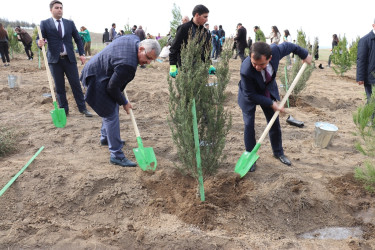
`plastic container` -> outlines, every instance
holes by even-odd
[[[8,82],[9,88],[12,88],[19,87],[20,79],[20,77],[15,75],[8,75]]]
[[[316,122],[315,125],[315,145],[321,148],[325,148],[328,146],[332,139],[335,134],[338,130],[337,126],[334,125],[326,122]]]

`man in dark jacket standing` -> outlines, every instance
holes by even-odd
[[[256,106],[260,105],[268,123],[271,119],[276,111],[284,112],[284,107],[277,103],[280,99],[276,80],[276,76],[280,60],[287,55],[294,53],[300,57],[305,62],[310,64],[312,59],[311,55],[308,55],[308,51],[292,43],[286,42],[279,45],[269,45],[263,42],[255,42],[250,49],[250,56],[243,61],[240,71],[241,80],[239,84],[238,103],[241,108],[245,125],[244,134],[245,147],[247,152],[251,152],[256,145],[255,132],[254,126]],[[278,159],[284,164],[291,165],[290,161],[284,154],[282,143],[281,126],[280,128],[279,118],[277,118],[274,123],[269,132],[270,139],[274,157]],[[256,165],[254,163],[249,172],[255,171]]]
[[[369,102],[372,94],[372,89],[375,83],[375,18],[373,25],[372,23],[373,30],[369,33],[360,39],[358,44],[357,59],[357,65],[356,80],[359,85],[364,85],[365,90],[367,98],[367,102]]]
[[[106,47],[110,42],[109,37],[109,33],[107,28],[105,28],[105,32],[103,34],[102,41],[105,45]]]
[[[175,38],[171,46],[170,51],[169,57],[170,63],[170,75],[175,78],[178,72],[176,67],[181,66],[181,54],[182,44],[187,44],[189,39],[189,33],[191,29],[193,38],[197,32],[201,32],[202,39],[205,37],[205,42],[202,48],[202,52],[201,57],[202,61],[205,61],[206,54],[205,56],[206,51],[210,51],[210,43],[211,37],[206,29],[203,25],[207,22],[208,18],[208,14],[209,12],[208,8],[203,5],[198,5],[194,7],[194,8],[192,13],[193,17],[190,21],[179,26],[177,30]],[[216,70],[212,65],[210,68],[210,73],[214,73]]]
[[[211,33],[212,41],[212,49],[211,58],[215,60],[217,59],[219,53],[220,47],[219,49],[220,43],[220,37],[217,24],[216,26],[215,24],[214,29]]]
[[[247,46],[247,39],[246,41],[247,33],[246,28],[242,26],[242,22],[237,25],[237,36],[233,39],[236,41],[237,45],[238,55],[240,56],[242,63],[245,59],[245,49]]]
[[[144,31],[141,25],[139,25],[138,29],[135,30],[135,36],[136,34],[139,38],[141,42],[142,41],[145,40],[146,36]]]
[[[27,54],[29,60],[33,60],[33,53],[31,49],[32,43],[32,39],[30,35],[24,30],[19,27],[21,26],[17,26],[15,29],[15,32],[20,36],[20,40],[21,40],[24,46],[26,54]]]
[[[116,27],[116,24],[114,23],[113,22],[112,27],[109,32],[109,41],[112,42],[114,38],[117,34],[116,29],[115,31]]]

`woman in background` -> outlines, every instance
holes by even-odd
[[[330,67],[331,61],[331,55],[332,57],[334,47],[338,45],[339,41],[337,34],[333,34],[333,38],[332,45],[331,53],[329,57],[328,63],[328,67]]]
[[[271,40],[271,44],[277,44],[275,45],[279,44],[281,36],[281,35],[277,27],[276,26],[272,26],[272,31],[268,37],[266,37],[266,38]]]
[[[88,55],[91,56],[91,37],[89,31],[85,28],[87,27],[82,26],[79,33],[83,39],[84,45],[85,55],[88,56]]]
[[[8,42],[9,40],[7,31],[4,28],[2,23],[0,23],[0,52],[2,60],[4,64],[4,66],[8,66],[10,65],[9,52],[9,46]]]
[[[284,35],[283,40],[284,42],[288,42],[292,43],[292,39],[288,30],[284,30]],[[290,55],[287,55],[286,57],[288,68],[289,70],[291,66],[291,60]]]

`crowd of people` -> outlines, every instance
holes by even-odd
[[[53,0],[50,4],[51,17],[41,21],[40,26],[42,37],[37,37],[37,44],[41,49],[48,41],[48,63],[55,85],[59,107],[64,108],[67,116],[69,115],[69,105],[66,97],[65,80],[65,75],[71,87],[79,112],[86,117],[92,117],[92,113],[87,110],[86,103],[102,118],[100,144],[108,146],[110,154],[110,163],[126,167],[133,167],[137,165],[127,158],[122,149],[125,143],[120,136],[119,111],[121,105],[127,114],[133,106],[125,97],[123,92],[128,83],[134,79],[138,66],[143,67],[159,57],[161,50],[158,40],[161,39],[160,33],[155,37],[145,33],[141,25],[132,27],[130,35],[125,35],[123,30],[117,32],[115,23],[103,33],[102,41],[107,47],[85,63],[87,55],[91,56],[91,40],[90,33],[86,27],[82,26],[78,32],[73,21],[63,18],[63,3],[58,0]],[[310,64],[312,59],[307,50],[294,43],[288,30],[284,30],[283,37],[276,26],[272,26],[270,34],[266,37],[258,25],[254,27],[255,40],[247,39],[247,30],[242,24],[238,23],[234,39],[236,53],[241,59],[240,75],[241,79],[238,86],[238,104],[241,108],[244,122],[244,146],[246,151],[251,152],[255,145],[255,111],[257,106],[261,107],[268,123],[276,111],[284,112],[284,107],[279,104],[280,98],[276,81],[276,77],[280,60],[286,56],[287,63],[291,64],[290,54],[299,56],[303,62]],[[181,66],[181,50],[183,46],[189,43],[190,35],[200,34],[199,39],[205,39],[202,49],[201,60],[217,60],[220,56],[223,46],[227,39],[222,25],[214,25],[213,30],[209,29],[208,19],[209,11],[205,5],[196,5],[192,12],[192,19],[185,15],[182,19],[182,24],[177,28],[175,37],[169,39],[169,51],[170,77],[177,77],[178,70]],[[375,21],[374,19],[373,30],[359,41],[358,47],[357,82],[365,86],[367,97],[370,98],[375,81],[375,50],[373,41],[375,36]],[[291,165],[291,161],[284,155],[280,123],[277,117],[269,133],[273,155],[284,164]],[[8,33],[0,23],[0,51],[4,66],[9,66]],[[33,54],[31,50],[32,40],[29,34],[19,27],[15,27],[15,31],[19,39],[23,44],[29,60],[33,60]],[[81,63],[85,65],[80,76],[78,71],[76,57],[73,44],[74,39]],[[335,33],[332,43],[332,49],[340,43]],[[211,64],[208,74],[215,74],[216,70]],[[249,48],[249,56],[245,56],[245,48]],[[81,81],[86,90],[85,96],[81,87]],[[249,171],[256,171],[255,163]],[[266,39],[270,39],[270,44],[266,43]],[[330,57],[328,65],[332,62]]]

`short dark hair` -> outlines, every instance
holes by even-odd
[[[195,14],[197,14],[201,15],[205,13],[209,13],[209,12],[208,8],[203,5],[196,5],[194,8],[192,14],[194,18]]]
[[[264,42],[256,42],[254,43],[253,43],[250,49],[250,55],[256,60],[262,59],[260,58],[263,56],[265,56],[267,60],[268,59],[271,57],[272,53],[271,46]]]
[[[237,26],[241,25],[242,27],[242,23],[238,23]]]
[[[115,23],[112,23],[112,27],[116,25]]]
[[[219,28],[222,29],[222,25],[219,25]]]
[[[59,4],[63,5],[62,2],[57,0],[54,0],[50,2],[50,10],[52,10],[52,9],[55,4]]]
[[[254,29],[259,29],[259,26],[254,26]]]

